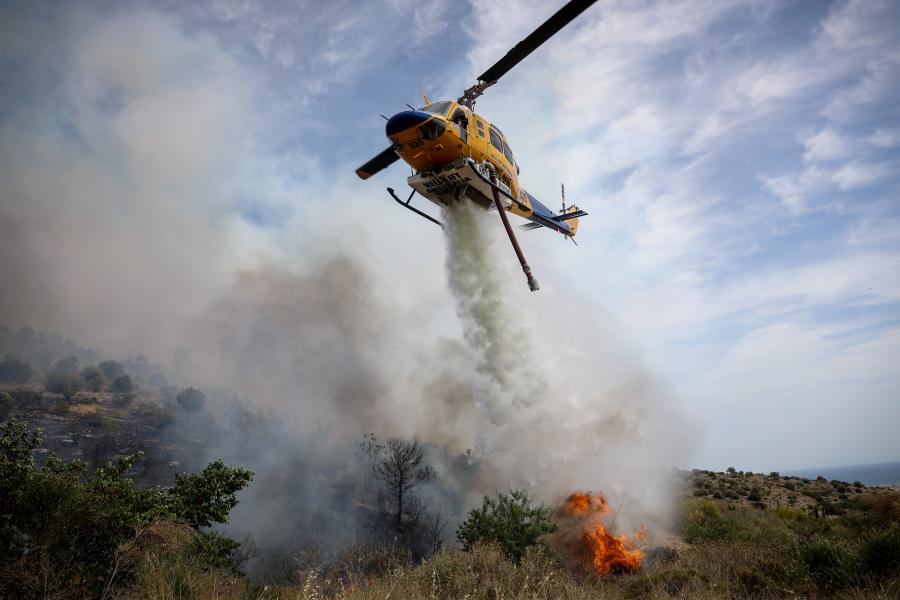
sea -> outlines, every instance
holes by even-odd
[[[858,481],[868,486],[877,485],[891,486],[900,485],[900,462],[889,462],[884,463],[803,469],[781,471],[781,475],[788,475],[812,479],[821,476],[829,480],[836,480],[848,482],[854,482]]]

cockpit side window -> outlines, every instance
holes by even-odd
[[[514,165],[516,164],[512,154],[511,150],[508,145],[505,143],[503,145],[503,149],[502,149],[504,154],[510,163],[510,164]]]

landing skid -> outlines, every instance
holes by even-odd
[[[402,206],[443,228],[443,224],[438,220],[410,205],[412,199],[416,192],[414,188],[405,203],[397,196],[392,188],[388,187],[387,190],[394,200]]]
[[[501,198],[501,194],[505,196],[511,206],[513,202],[520,204],[515,198],[499,185],[494,170],[489,170],[489,179],[479,172],[471,161],[466,161],[466,163],[480,180],[487,185],[493,197],[493,206],[497,209],[504,227],[527,280],[528,288],[533,292],[540,289],[537,279],[533,275],[519,244],[506,214],[506,203]],[[387,191],[397,203],[440,227],[445,228],[441,222],[411,205],[411,201],[418,190],[413,188],[408,198],[405,202],[398,197],[393,189],[389,187]],[[456,184],[454,196],[458,201],[465,192],[468,184],[460,182]]]

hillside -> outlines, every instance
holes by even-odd
[[[306,546],[282,572],[281,585],[260,587],[244,577],[201,564],[188,550],[195,531],[182,525],[160,523],[139,534],[143,540],[133,559],[131,580],[116,592],[122,597],[311,598],[465,597],[478,598],[645,598],[800,597],[897,598],[900,585],[900,493],[857,483],[753,473],[695,470],[676,473],[678,508],[672,541],[664,546],[642,547],[643,559],[639,571],[602,577],[569,568],[546,546],[532,547],[518,566],[506,558],[498,547],[480,546],[469,553],[447,546],[432,556],[415,558],[405,550],[376,543],[353,544],[334,554]],[[247,411],[237,399],[225,402],[228,408],[193,410],[175,400],[177,389],[143,386],[128,393],[78,391],[65,394],[43,391],[38,375],[28,384],[3,386],[5,419],[16,418],[43,429],[45,442],[38,455],[57,454],[66,459],[79,459],[92,467],[139,450],[145,452],[129,473],[139,485],[169,485],[177,472],[196,468],[214,451],[219,422],[239,423],[227,432],[248,432],[248,440],[267,427],[266,420]],[[338,497],[346,491],[333,476],[323,473],[317,478]],[[253,540],[264,548],[267,539]]]

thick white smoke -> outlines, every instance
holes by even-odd
[[[545,300],[556,295],[545,290],[516,303],[514,290],[524,287],[521,274],[507,267],[514,264],[511,248],[498,248],[493,241],[507,241],[495,213],[486,213],[472,203],[453,204],[443,211],[446,228],[448,283],[456,301],[466,341],[474,353],[476,377],[465,378],[484,417],[472,419],[479,431],[477,455],[486,467],[481,492],[492,486],[528,486],[544,500],[553,501],[577,489],[603,490],[614,504],[628,504],[622,514],[623,524],[652,521],[655,526],[664,521],[669,495],[668,470],[686,449],[684,426],[646,373],[620,355],[611,354],[610,342],[586,311],[572,307],[562,316]]]

